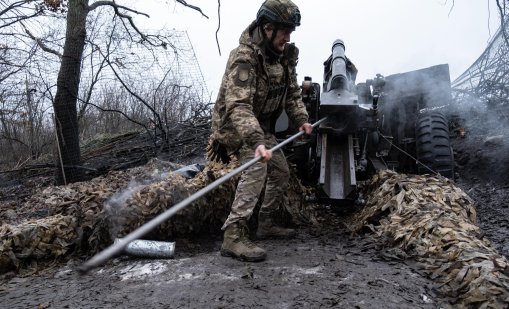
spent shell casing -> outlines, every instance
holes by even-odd
[[[150,240],[133,240],[125,247],[124,252],[126,254],[137,257],[156,258],[172,258],[174,254],[175,248],[175,242],[170,242]],[[121,241],[120,239],[116,239],[115,242]]]

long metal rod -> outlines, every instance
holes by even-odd
[[[231,171],[231,172],[221,177],[205,187],[201,189],[151,220],[130,233],[117,242],[95,255],[78,268],[81,273],[85,273],[105,262],[112,257],[122,252],[127,245],[132,241],[138,239],[152,230],[156,227],[170,218],[178,212],[193,203],[193,202],[207,194],[231,178],[245,170],[259,161],[262,157],[255,157],[249,161]],[[302,131],[297,133],[270,149],[272,151],[278,150],[304,134]],[[327,118],[323,118],[312,125],[313,129],[321,123]]]
[[[57,121],[56,115],[53,114],[53,118],[55,127],[55,131],[57,148],[60,164],[62,176],[64,183],[64,185],[67,185],[66,177],[65,172],[65,167],[63,163],[63,161],[61,149],[60,145],[59,140]]]

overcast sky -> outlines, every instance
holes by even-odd
[[[347,55],[356,65],[359,71],[357,82],[361,82],[368,78],[373,78],[376,74],[389,75],[427,67],[438,64],[449,63],[452,81],[469,67],[481,55],[491,36],[497,31],[499,19],[495,1],[469,0],[454,1],[454,8],[451,0],[293,0],[300,8],[302,18],[301,25],[292,35],[291,39],[301,49],[298,68],[300,82],[304,76],[311,76],[315,82],[322,82],[323,62],[330,54],[332,42],[339,38],[345,42]],[[162,0],[144,1],[144,5],[167,2],[171,5],[155,5],[139,9],[151,15],[150,22],[154,28],[164,26],[181,30],[187,30],[192,43],[208,88],[215,98],[230,50],[236,47],[241,33],[255,17],[258,9],[264,0],[221,0],[221,25],[218,35],[222,56],[219,55],[215,35],[218,24],[218,1],[206,0],[187,0],[187,3],[201,7],[209,19],[204,18],[197,12],[170,1]]]

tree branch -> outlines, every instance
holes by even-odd
[[[131,118],[125,113],[122,111],[114,109],[106,109],[94,104],[90,102],[87,103],[87,104],[96,108],[104,112],[115,112],[120,114],[126,118],[128,120],[142,127],[148,132],[149,136],[151,136],[151,135],[148,128],[147,129],[146,125]]]
[[[16,137],[11,137],[4,134],[3,133],[0,137],[0,139],[8,140],[11,141],[16,142],[23,146],[27,148],[29,148],[29,146],[24,142],[19,139],[15,138]]]
[[[0,63],[2,65],[8,66],[17,69],[11,70],[13,71],[3,72],[0,76],[0,83],[4,81],[11,76],[21,71],[25,68],[27,63],[28,63],[35,52],[34,48],[32,48],[29,52],[28,56],[26,58],[22,64],[20,64],[10,63],[8,60],[2,61]]]
[[[451,12],[452,12],[455,5],[455,0],[452,0],[452,4],[448,14],[450,17]]]
[[[105,66],[106,61],[106,57],[104,55],[103,58],[96,73],[94,74],[93,75],[92,81],[87,91],[86,97],[85,100],[82,100],[83,104],[79,111],[78,116],[79,121],[84,115],[87,107],[90,102],[90,101],[95,84],[99,81],[100,74],[102,70]],[[112,31],[108,39],[109,39],[107,43],[107,49],[109,52],[112,42],[112,38],[114,31]],[[90,45],[96,48],[97,51],[102,55],[100,48],[98,45],[89,40],[87,40]],[[94,58],[90,57],[91,63],[91,68],[93,68],[92,59]]]
[[[42,40],[42,39],[35,37],[22,23],[22,26],[29,37],[35,41],[40,48],[44,51],[55,55],[62,59],[63,55],[59,52],[47,46]]]
[[[218,33],[220,29],[221,25],[221,19],[220,10],[221,4],[220,0],[218,0],[218,26],[216,32],[216,41],[218,49],[219,54],[221,57],[221,51],[219,42],[218,37]]]
[[[150,17],[148,14],[120,5],[116,4],[115,1],[98,1],[89,6],[90,11],[95,9],[101,6],[108,6],[112,7],[116,15],[120,17],[122,21],[127,20],[129,24],[136,33],[140,36],[142,40],[153,46],[161,46],[166,47],[166,43],[162,42],[161,44],[156,44],[149,39],[153,36],[148,36],[141,31],[136,25],[133,20],[133,17],[122,12],[119,10],[124,10],[132,13],[145,16]],[[125,25],[123,26],[127,29]]]
[[[147,14],[133,9],[125,6],[119,5],[113,1],[97,1],[90,5],[89,6],[89,11],[91,11],[101,6],[111,6],[117,12],[118,9],[122,9],[136,14],[145,16],[149,18],[150,16]],[[127,15],[123,15],[125,16],[131,18],[133,18]],[[118,15],[121,16],[123,16],[122,15]]]
[[[161,131],[166,135],[166,133],[163,129],[161,120],[156,110],[150,106],[151,105],[147,102],[141,97],[138,94],[131,90],[129,86],[127,85],[114,68],[112,63],[105,57],[107,63],[117,79],[122,85],[127,92],[134,97],[144,104],[152,113],[158,120],[158,124],[157,124]]]
[[[189,5],[186,1],[182,0],[174,0],[177,2],[183,5],[184,6],[188,7],[201,13],[202,15],[203,16],[207,18],[208,19],[209,17],[202,12],[201,8],[197,7],[198,6]]]

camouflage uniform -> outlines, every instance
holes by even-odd
[[[239,46],[231,52],[215,106],[212,121],[212,131],[211,140],[223,146],[228,155],[236,155],[241,164],[251,160],[258,145],[265,145],[267,149],[276,145],[274,127],[277,119],[284,109],[292,121],[299,127],[308,121],[308,115],[301,99],[300,90],[296,77],[296,67],[299,50],[292,44],[287,44],[281,58],[276,61],[269,61],[261,46],[263,41],[262,30],[253,22],[241,35]],[[259,162],[243,172],[240,179],[230,215],[223,226],[223,230],[230,224],[243,219],[247,220],[252,214],[266,179],[267,181],[265,195],[261,211],[271,212],[276,209],[281,201],[288,184],[289,172],[287,162],[281,150],[273,153],[272,159],[265,163]]]

